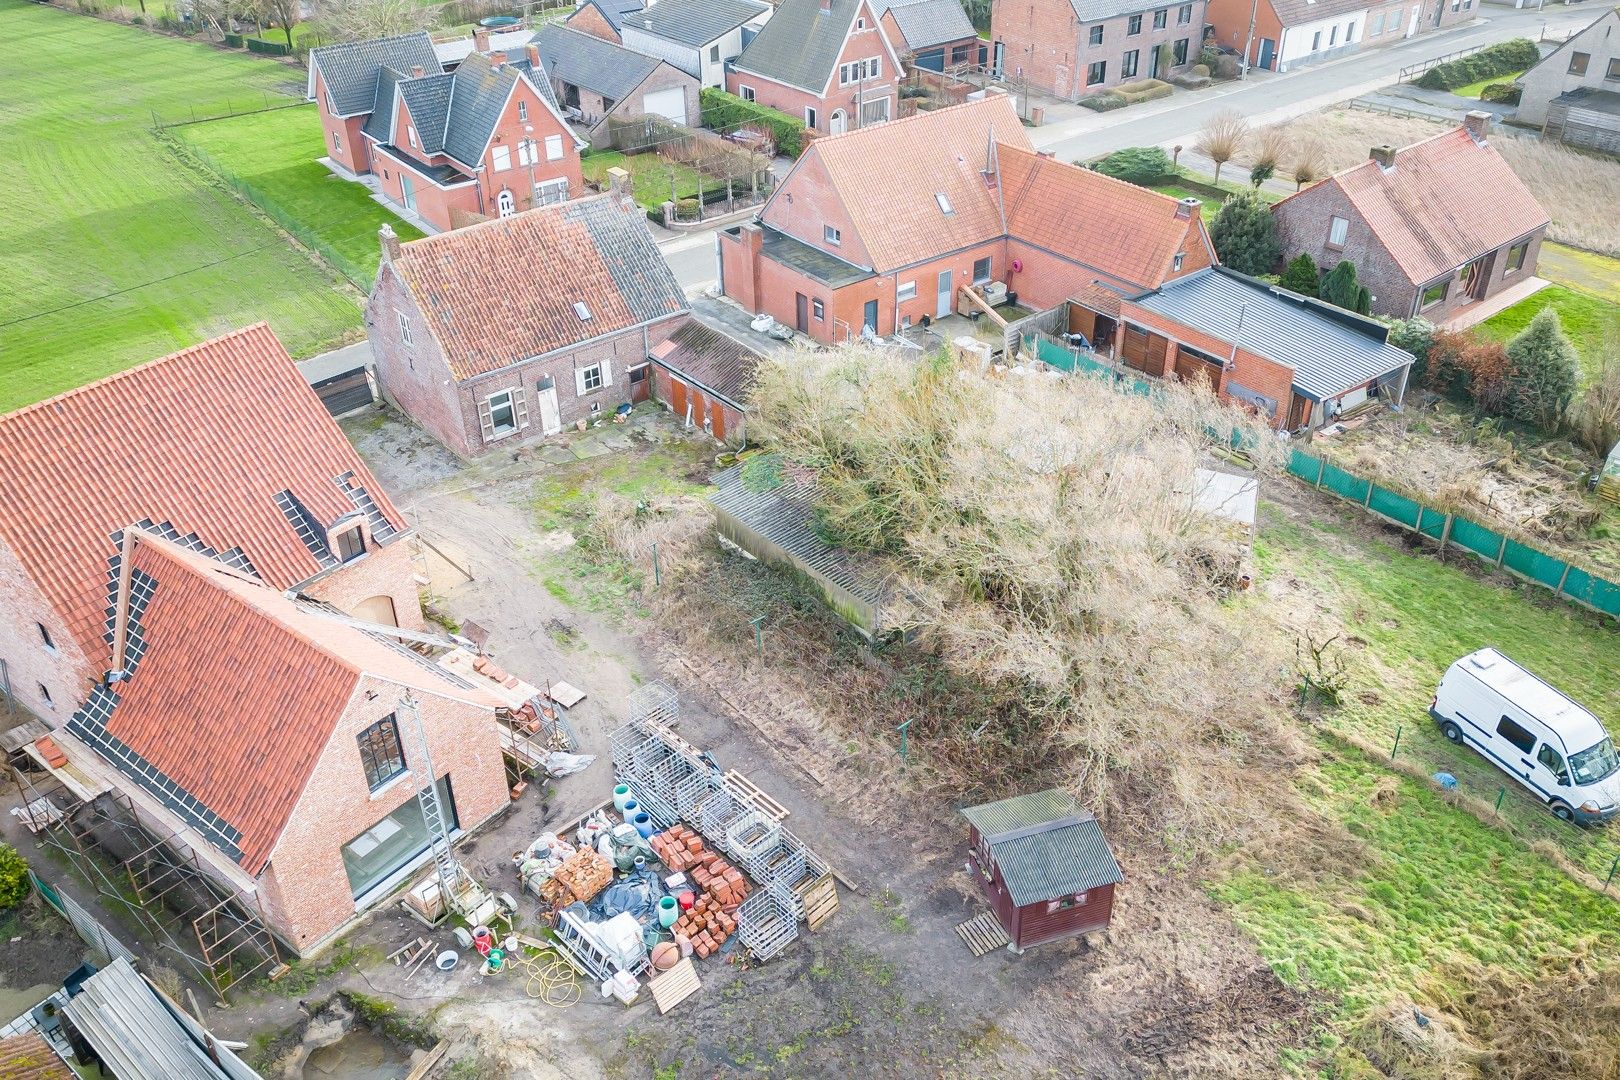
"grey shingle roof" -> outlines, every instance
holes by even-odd
[[[542,28],[533,40],[539,45],[543,64],[548,74],[564,83],[587,89],[617,102],[625,98],[654,71],[661,61],[553,22]]]
[[[476,58],[471,58],[456,68],[452,76],[443,146],[444,152],[458,161],[477,167],[507,100],[521,75],[504,67],[498,70]]]
[[[375,99],[372,112],[362,129],[365,134],[383,143],[391,141],[391,132],[393,113],[392,105],[395,93],[395,88],[400,79],[400,73],[391,68],[384,67],[379,70],[376,81]]]
[[[1260,282],[1224,268],[1209,268],[1168,283],[1159,290],[1131,301],[1139,306],[1205,332],[1268,359],[1294,367],[1293,389],[1307,397],[1320,401],[1411,364],[1412,355],[1386,342],[1387,330],[1378,322]]]
[[[990,845],[992,859],[1000,870],[1014,906],[1020,906],[1055,899],[1122,881],[1123,876],[1094,817],[1062,790],[1048,790],[962,810],[963,814]]]
[[[314,72],[318,69],[325,82],[337,116],[349,116],[371,111],[375,103],[379,70],[386,67],[408,74],[417,65],[429,73],[439,73],[442,69],[428,33],[422,32],[372,40],[324,46],[311,50],[309,61],[312,84]]]
[[[1369,6],[1364,0],[1269,0],[1281,24],[1286,27],[1333,17],[1365,9]]]
[[[639,28],[669,40],[692,46],[707,45],[767,10],[769,5],[753,0],[660,0],[654,6],[623,16],[623,25]]]
[[[693,319],[676,331],[665,344],[654,349],[652,355],[657,363],[682,375],[740,408],[762,357],[760,353],[729,335]]]
[[[446,74],[403,80],[400,85],[400,93],[414,121],[422,151],[432,154],[443,150],[448,110],[454,76]]]
[[[969,38],[976,38],[977,32],[958,0],[899,0],[886,8],[892,13],[908,47],[917,50]],[[884,9],[878,8],[880,18]]]
[[[532,69],[524,51],[508,53],[508,65],[514,70],[526,76],[533,87],[552,107],[561,113],[561,107],[549,78],[542,64]]]
[[[643,0],[586,0],[599,10],[605,20],[616,30],[621,28],[624,17],[628,14],[643,10],[645,6]]]
[[[862,0],[830,0],[829,10],[823,11],[819,0],[785,0],[733,64],[735,70],[754,73],[819,95],[831,76]]]

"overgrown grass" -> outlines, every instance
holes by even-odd
[[[229,103],[281,93],[303,95],[298,73],[278,63],[16,0],[0,0],[0,155],[10,167],[0,228],[0,411],[11,409],[264,318],[295,355],[308,355],[360,329],[359,299],[204,172],[183,164],[148,130],[154,112],[223,111]]]
[[[374,201],[364,186],[339,178],[317,162],[325,150],[318,113],[314,105],[215,120],[172,129],[181,140],[202,153],[205,160],[253,188],[275,210],[301,224],[360,273],[368,285],[379,261],[378,230],[383,223],[391,225],[402,240],[414,240],[424,234]]]
[[[671,199],[696,198],[702,178],[699,172],[684,164],[668,161],[654,153],[628,155],[617,151],[606,151],[591,154],[582,160],[582,171],[586,181],[606,187],[608,170],[617,166],[630,172],[633,195],[637,203],[647,209],[656,209]],[[671,184],[673,172],[673,193]]]
[[[1588,374],[1595,372],[1607,337],[1620,328],[1620,305],[1586,292],[1551,283],[1536,293],[1492,316],[1480,324],[1482,331],[1495,339],[1506,341],[1525,329],[1536,315],[1545,308],[1551,308],[1558,314],[1564,330],[1579,351]]]
[[[1498,83],[1510,83],[1523,75],[1524,71],[1514,71],[1497,76],[1483,79],[1455,88],[1450,92],[1455,96],[1478,99],[1486,86]]]

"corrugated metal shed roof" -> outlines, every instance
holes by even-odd
[[[769,10],[769,5],[752,0],[660,0],[656,4],[641,11],[623,15],[623,25],[640,29],[666,39],[691,46],[703,46],[715,41],[739,26]]]
[[[126,960],[121,957],[83,983],[82,992],[71,998],[62,1011],[119,1080],[262,1080],[258,1073],[247,1067],[228,1049],[215,1045],[222,1064],[215,1066],[189,1025],[182,1024]]]
[[[1000,870],[1013,904],[1018,907],[1075,894],[1122,881],[1123,876],[1094,817],[1082,809],[1068,793],[1055,788],[965,809],[961,812],[990,844],[992,860]]]
[[[1386,342],[1386,329],[1376,322],[1221,268],[1210,268],[1169,282],[1156,291],[1132,300],[1134,304],[1294,369],[1293,388],[1302,395],[1320,401],[1412,364],[1412,355]]]

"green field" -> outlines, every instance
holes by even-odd
[[[267,319],[294,355],[309,355],[360,330],[359,297],[201,170],[183,165],[148,129],[153,111],[171,115],[193,108],[206,113],[278,92],[302,96],[302,73],[284,65],[17,0],[0,0],[7,32],[0,36],[0,155],[13,171],[0,220],[0,410],[9,410],[240,326]]]
[[[1484,334],[1505,342],[1522,331],[1542,308],[1550,307],[1557,312],[1564,330],[1579,351],[1589,371],[1595,368],[1607,337],[1620,333],[1620,305],[1587,292],[1552,283],[1529,297],[1486,319],[1480,326]]]
[[[390,224],[403,241],[419,238],[423,234],[372,199],[368,190],[359,184],[339,178],[317,162],[323,151],[323,135],[315,105],[309,105],[191,124],[169,130],[211,166],[251,187],[250,197],[280,221],[291,221],[310,233],[318,245],[328,248],[335,264],[361,286],[369,288],[379,260],[378,230],[383,223]]]

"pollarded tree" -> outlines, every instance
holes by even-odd
[[[1280,256],[1281,248],[1269,206],[1255,189],[1246,189],[1229,196],[1210,225],[1210,237],[1220,261],[1233,270],[1252,275],[1268,273]]]
[[[1280,279],[1279,285],[1284,288],[1304,296],[1313,297],[1317,296],[1321,273],[1312,256],[1303,252],[1289,263]]]
[[[1579,384],[1579,358],[1573,345],[1563,331],[1557,312],[1546,307],[1535,316],[1527,327],[1510,341],[1507,347],[1509,366],[1506,378],[1504,409],[1513,417],[1551,433],[1559,428]]]
[[[1347,260],[1338,264],[1322,278],[1316,295],[1326,302],[1360,314],[1367,314],[1370,309],[1370,290],[1358,282],[1355,265]]]
[[[1197,150],[1210,158],[1215,164],[1214,183],[1218,186],[1222,167],[1240,152],[1247,141],[1249,129],[1248,123],[1242,115],[1234,110],[1229,109],[1216,114],[1200,129],[1195,144]]]

